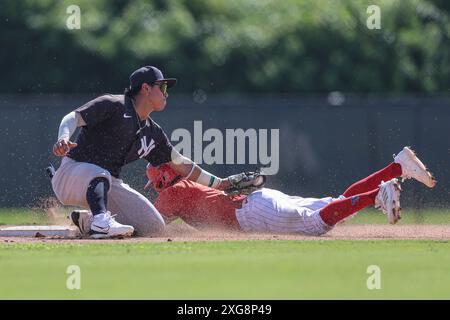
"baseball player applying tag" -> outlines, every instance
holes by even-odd
[[[189,159],[185,158],[173,148],[162,128],[149,117],[152,112],[165,110],[168,94],[167,90],[175,85],[177,80],[173,78],[165,78],[160,70],[152,66],[145,66],[134,71],[130,77],[130,86],[125,91],[124,95],[102,95],[66,115],[62,120],[59,128],[58,139],[53,148],[53,153],[57,156],[63,157],[60,166],[52,178],[52,188],[62,204],[87,208],[89,211],[75,211],[70,214],[70,218],[74,224],[78,226],[82,234],[94,238],[101,238],[129,236],[133,234],[145,236],[157,234],[164,229],[165,223],[159,212],[149,200],[120,179],[121,168],[125,165],[141,158],[147,160],[154,168],[165,164],[184,179],[215,189],[223,190],[249,183],[249,181],[237,182],[231,179],[221,179],[202,169]],[[81,127],[80,133],[75,143],[70,140],[77,127]]]

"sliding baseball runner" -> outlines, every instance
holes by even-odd
[[[353,184],[340,197],[308,198],[287,195],[277,190],[266,188],[244,190],[243,195],[236,192],[230,194],[183,179],[167,165],[163,165],[156,167],[149,166],[147,170],[148,185],[158,192],[158,196],[155,202],[155,206],[165,219],[167,224],[178,218],[197,228],[217,228],[246,231],[284,233],[296,233],[317,236],[321,235],[332,229],[335,225],[366,207],[375,206],[385,213],[390,224],[395,224],[401,218],[400,197],[401,188],[397,176],[404,179],[413,178],[431,188],[435,186],[436,182],[432,176],[410,148],[405,147],[388,166]]]
[[[52,179],[52,187],[57,197],[63,204],[85,208],[90,211],[75,211],[71,213],[70,218],[74,224],[78,226],[83,235],[95,238],[101,238],[129,236],[133,234],[144,236],[158,234],[164,229],[165,223],[159,212],[148,199],[120,179],[121,167],[142,158],[155,167],[165,164],[183,178],[214,189],[222,190],[254,184],[251,180],[236,179],[236,175],[225,179],[221,179],[202,169],[192,161],[179,154],[173,147],[161,127],[149,117],[151,113],[165,110],[168,95],[167,89],[173,87],[178,80],[171,78],[165,78],[160,70],[152,66],[145,66],[134,71],[130,77],[130,86],[125,91],[124,95],[102,95],[66,115],[61,121],[57,141],[53,147],[53,153],[62,158],[61,164]],[[77,127],[82,127],[75,143],[70,140]]]

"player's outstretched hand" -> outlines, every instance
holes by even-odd
[[[230,176],[225,180],[229,182],[229,187],[223,189],[226,194],[232,195],[243,194],[249,194],[263,187],[266,181],[266,176],[262,174],[258,171],[254,172],[245,172]]]
[[[65,156],[69,151],[77,146],[77,143],[72,142],[65,139],[60,139],[54,144],[53,149],[53,153],[57,156]]]

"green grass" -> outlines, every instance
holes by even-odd
[[[450,299],[450,247],[448,241],[380,241],[251,241],[213,242],[123,243],[114,240],[109,244],[59,244],[50,242],[26,244],[0,244],[0,299]],[[41,224],[53,224],[56,219],[50,219],[43,210],[20,209],[0,209],[0,225]],[[401,224],[450,224],[450,210],[429,210],[418,213],[405,208]],[[364,210],[345,224],[386,224],[386,217],[375,210]],[[69,290],[65,287],[68,276],[66,272],[68,265],[78,265],[81,269],[81,290]],[[381,290],[368,290],[365,283],[370,275],[366,273],[368,265],[378,265],[381,269]],[[63,217],[64,210],[59,211],[59,218]]]
[[[419,211],[412,209],[406,208],[402,210],[402,218],[398,224],[450,224],[450,209],[430,209]],[[374,209],[366,209],[361,211],[356,215],[344,223],[349,224],[386,224],[387,222],[386,216],[381,213],[381,211]]]
[[[45,243],[0,245],[0,299],[156,299],[450,299],[450,247],[447,241],[381,241],[252,241],[208,242],[128,243],[112,242],[108,244],[59,244]],[[66,285],[67,277],[66,270],[69,265],[78,265],[81,269],[81,290],[67,290]],[[381,290],[369,290],[366,286],[368,265],[378,265],[381,269]]]
[[[58,209],[58,220],[48,218],[47,214],[42,210],[36,210],[21,208],[15,208],[11,209],[0,209],[0,225],[50,224],[54,224],[58,221],[65,221],[64,216],[71,210],[68,208]],[[402,212],[402,220],[398,223],[405,224],[450,224],[450,209],[431,209],[420,211],[416,211],[413,209],[404,209]],[[380,211],[373,209],[364,209],[352,218],[345,222],[347,224],[386,224],[386,218]]]

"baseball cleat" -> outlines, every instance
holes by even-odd
[[[393,179],[386,182],[382,182],[380,185],[380,189],[375,199],[375,208],[381,209],[387,216],[389,224],[394,224],[398,222],[401,218],[400,196],[401,188],[400,184],[397,179]]]
[[[72,212],[71,212],[68,217],[75,226],[77,226],[82,236],[84,237],[89,235],[91,225],[93,218],[92,214],[90,211],[86,210],[76,210]]]
[[[408,147],[404,147],[402,151],[394,157],[394,162],[399,163],[402,168],[402,176],[403,180],[413,178],[418,181],[421,182],[430,188],[432,188],[436,185],[436,181],[433,177],[431,173],[427,170],[424,164],[420,161],[416,155],[413,150]]]
[[[118,223],[111,214],[108,212],[95,215],[92,221],[89,234],[90,238],[98,239],[116,237],[122,237],[131,236],[135,229],[131,226]]]

